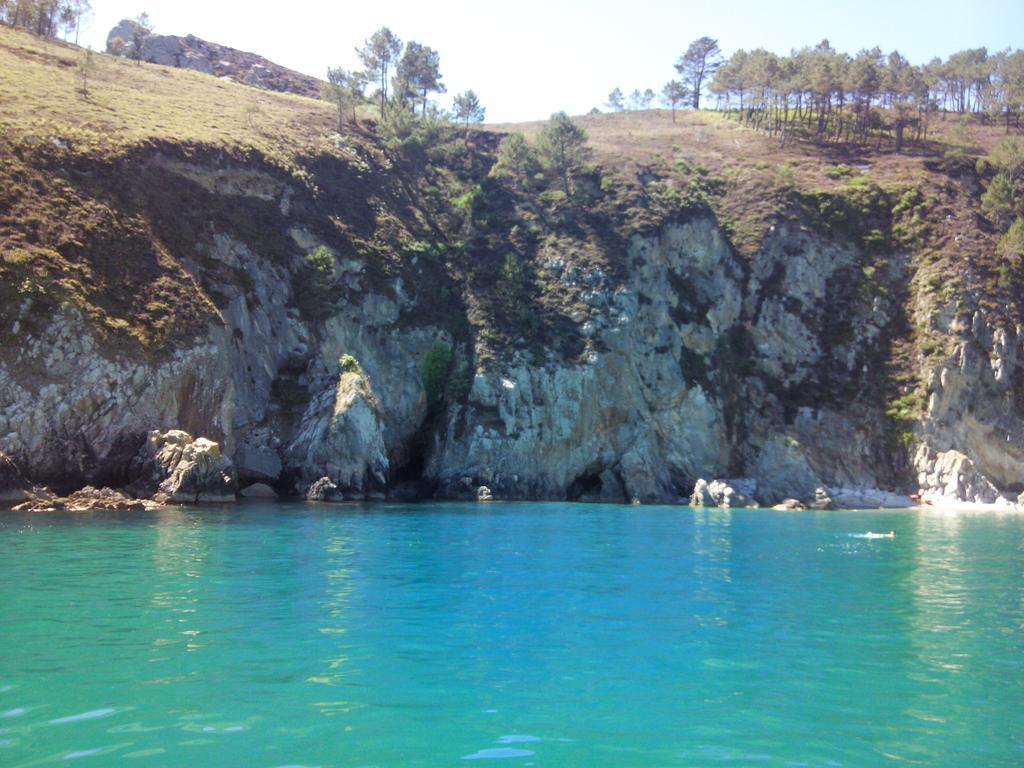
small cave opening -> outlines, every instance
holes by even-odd
[[[307,489],[303,486],[301,474],[297,467],[289,466],[286,465],[282,470],[276,480],[268,483],[281,497],[286,498],[303,497]]]
[[[599,497],[603,488],[603,483],[599,472],[591,471],[586,471],[578,476],[571,482],[567,491],[567,500],[575,502],[591,497]]]
[[[388,480],[389,495],[400,498],[430,498],[435,490],[435,485],[424,477],[429,458],[428,453],[429,444],[424,434],[417,434],[405,445],[398,448],[392,452],[389,463],[391,467]]]

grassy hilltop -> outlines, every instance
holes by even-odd
[[[767,230],[785,220],[859,244],[868,256],[864,280],[870,288],[877,262],[897,253],[909,254],[909,286],[874,286],[906,297],[909,325],[890,362],[909,380],[924,354],[940,354],[944,345],[931,323],[941,306],[954,304],[966,315],[981,305],[1008,322],[1020,317],[1020,268],[997,255],[998,234],[977,212],[986,181],[976,166],[1004,136],[1003,128],[950,118],[936,121],[928,141],[897,154],[892,149],[795,141],[786,144],[741,126],[723,113],[656,110],[581,117],[593,153],[576,196],[570,199],[549,184],[511,190],[489,177],[500,136],[513,130],[536,138],[542,123],[489,126],[466,137],[455,126],[378,127],[368,106],[359,127],[338,137],[336,109],[326,102],[266,91],[196,73],[112,57],[0,27],[0,321],[10,330],[21,301],[30,295],[41,308],[71,301],[87,312],[104,339],[156,353],[193,333],[218,312],[218,297],[205,289],[204,271],[223,270],[223,265],[196,263],[195,243],[212,216],[298,268],[273,205],[214,196],[217,180],[206,182],[206,198],[170,179],[165,161],[259,170],[297,188],[296,202],[329,222],[321,233],[340,254],[362,258],[377,278],[399,275],[409,259],[423,256],[435,266],[438,313],[462,306],[484,349],[560,342],[573,314],[586,310],[575,290],[548,279],[538,254],[558,250],[569,259],[615,273],[629,237],[700,210],[715,214],[739,254],[752,258]]]

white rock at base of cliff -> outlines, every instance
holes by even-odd
[[[916,506],[915,502],[907,496],[875,488],[830,487],[827,491],[838,509],[867,509],[908,508]]]
[[[307,500],[312,501],[329,501],[334,499],[338,494],[338,486],[327,477],[321,477],[309,486],[304,495]]]
[[[751,508],[760,506],[754,496],[757,492],[757,482],[749,478],[737,478],[733,479],[706,481],[700,478],[696,483],[690,501],[690,506],[701,507],[740,508]]]
[[[977,470],[973,462],[967,455],[955,450],[936,452],[923,443],[916,453],[914,463],[918,470],[918,478],[921,497],[932,503],[943,502],[962,502],[992,504],[1002,498],[997,488],[987,477]]]
[[[221,454],[218,443],[201,437],[196,439],[182,430],[173,430],[163,433],[155,430],[150,432],[146,442],[129,469],[131,482],[129,488],[140,495],[152,495],[153,500],[164,503],[222,503],[235,501],[231,462]]]
[[[778,511],[802,511],[807,510],[807,506],[799,500],[790,498],[789,499],[785,499],[781,502],[772,506],[772,509]]]

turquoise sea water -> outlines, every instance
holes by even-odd
[[[792,513],[554,504],[437,505],[249,505],[129,515],[0,515],[0,765],[106,766],[817,766],[1024,766],[1024,517],[904,512]],[[860,533],[893,529],[895,539],[865,539]]]

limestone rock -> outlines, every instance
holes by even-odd
[[[809,503],[808,508],[816,510],[829,510],[837,508],[835,503],[825,488],[821,487],[816,487],[814,495],[814,499]]]
[[[695,507],[748,508],[758,507],[758,502],[753,498],[758,486],[754,480],[747,478],[734,479],[706,481],[702,479],[698,480],[691,495],[690,505]]]
[[[755,460],[749,470],[751,474],[757,481],[760,499],[767,504],[775,504],[785,498],[815,499],[816,489],[822,485],[797,441],[782,435],[775,435],[766,440],[761,447]]]
[[[152,507],[144,502],[130,497],[122,492],[107,488],[97,489],[91,486],[87,486],[67,497],[64,501],[67,509],[74,512],[83,511],[105,510],[110,511],[142,511]]]
[[[915,457],[915,461],[919,474],[920,496],[931,503],[960,502],[991,504],[996,502],[1001,497],[997,488],[986,476],[977,470],[972,460],[964,454],[955,450],[936,452],[926,445],[921,445]]]
[[[338,496],[338,486],[331,481],[329,477],[322,477],[309,486],[304,495],[307,500],[312,501],[328,501],[332,500]]]
[[[1024,421],[1013,392],[1024,356],[1021,330],[941,309],[936,322],[958,346],[927,380],[928,413],[913,433],[928,449],[915,458],[916,478],[884,452],[891,435],[880,403],[865,402],[893,308],[887,296],[864,297],[862,253],[794,224],[780,224],[750,261],[738,258],[714,218],[700,215],[629,240],[614,271],[572,258],[564,248],[541,246],[538,264],[568,296],[565,344],[538,351],[522,338],[496,350],[481,336],[455,340],[438,326],[424,324],[415,281],[428,260],[397,259],[394,272],[367,271],[359,256],[339,260],[332,315],[313,322],[299,309],[298,265],[326,229],[298,183],[221,153],[201,152],[186,160],[157,149],[142,159],[165,180],[201,189],[210,206],[258,204],[279,228],[288,254],[250,243],[219,216],[195,245],[202,269],[185,264],[215,303],[206,330],[153,357],[111,348],[91,332],[90,319],[69,303],[26,315],[31,301],[9,310],[15,341],[0,354],[0,451],[17,458],[26,477],[61,488],[120,483],[131,455],[130,489],[141,496],[228,497],[232,473],[242,484],[292,482],[319,498],[372,498],[401,488],[414,495],[431,489],[471,500],[482,485],[499,498],[678,501],[694,478],[708,478],[693,503],[733,506],[794,499],[817,506],[894,506],[907,500],[878,490],[910,481],[935,498],[997,502],[1024,486]],[[425,353],[439,340],[453,348],[460,395],[428,430],[421,373]],[[201,55],[220,74],[222,63],[201,40],[148,43],[160,56]],[[153,425],[181,425],[187,433],[163,433],[159,447],[137,448]],[[242,71],[273,87],[273,69],[252,61]],[[358,358],[362,373],[338,370],[342,355]],[[721,479],[734,472],[750,477],[756,485]],[[216,452],[187,434],[218,440]]]
[[[830,487],[827,491],[839,509],[883,509],[906,508],[914,506],[915,502],[907,496],[875,488]]]
[[[235,501],[231,462],[221,454],[218,443],[201,437],[196,439],[182,430],[172,430],[162,434],[156,430],[149,433],[147,441],[129,468],[130,490],[140,496],[151,496],[154,500],[165,503],[221,503]]]
[[[87,486],[64,498],[49,496],[39,496],[15,507],[15,511],[43,512],[59,511],[78,512],[105,511],[143,511],[154,508],[159,505],[151,502],[134,499],[121,492],[108,488],[97,488]]]
[[[174,36],[158,35],[151,34],[147,36],[143,42],[141,52],[141,58],[145,61],[166,66],[181,67],[185,53],[185,49],[180,38]]]
[[[288,450],[288,460],[308,482],[315,478],[328,477],[345,495],[362,497],[386,486],[390,466],[383,434],[383,424],[375,398],[364,373],[342,372],[334,383],[327,386],[309,402],[299,427],[297,436]]]
[[[265,481],[275,481],[280,477],[282,469],[282,463],[277,451],[268,445],[254,445],[249,442],[238,446],[235,454],[234,463],[236,473],[240,481],[251,480],[258,482]],[[269,435],[263,438],[269,441]]]
[[[476,490],[476,500],[482,502],[492,501],[493,497],[491,489],[486,486],[479,486]]]
[[[263,483],[254,483],[240,490],[239,495],[248,498],[275,499],[279,497],[274,489]]]
[[[18,468],[11,459],[0,452],[0,505],[24,501],[30,497],[31,486],[25,479]]]
[[[799,511],[806,510],[808,506],[796,499],[788,498],[773,506],[772,509],[782,511]]]
[[[697,507],[708,507],[717,506],[714,496],[711,494],[708,481],[702,479],[698,479],[690,496],[690,506]]]
[[[139,27],[138,23],[130,19],[124,19],[112,28],[108,34],[106,41],[107,53],[119,53],[112,48],[115,39],[119,39],[125,47],[121,53],[125,55],[130,55],[132,51],[133,41],[136,31]]]
[[[174,67],[185,68],[239,81],[271,90],[297,93],[301,95],[315,97],[320,90],[317,79],[286,68],[257,55],[204,40],[192,35],[182,36],[149,34],[143,39],[139,58],[144,61]],[[135,57],[134,39],[140,26],[134,21],[126,19],[121,21],[107,34],[107,53]],[[113,43],[118,37],[123,42],[119,47]]]

